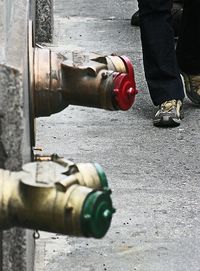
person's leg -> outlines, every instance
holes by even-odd
[[[152,100],[155,105],[161,105],[163,102],[175,99],[176,100],[183,100],[184,96],[182,81],[179,72],[179,70],[176,59],[173,31],[171,21],[171,0],[138,0],[139,6],[140,18],[141,40],[142,40],[143,56],[145,75]]]
[[[193,74],[200,74],[200,18],[199,14],[200,10],[200,1],[198,0],[186,0],[184,6],[183,16],[182,23],[180,33],[180,37],[177,46],[177,56],[179,65],[182,71],[186,73]]]
[[[139,10],[138,10],[132,15],[131,20],[131,25],[134,26],[139,26],[140,25],[139,18]]]
[[[181,20],[183,8],[183,0],[174,0],[173,3],[172,10],[171,8],[172,16],[172,21],[174,32],[174,36],[177,37],[178,37],[179,33],[179,31]],[[140,25],[139,18],[139,11],[137,11],[132,15],[131,20],[131,25],[135,26],[139,26]]]
[[[181,24],[183,9],[183,0],[174,0],[173,2],[173,6],[171,11],[172,15],[172,23],[174,32],[174,36],[177,38],[178,38]]]
[[[182,72],[184,73],[184,77],[186,85],[186,92],[189,98],[195,103],[200,104],[200,18],[199,14],[200,8],[200,0],[185,0],[184,7],[182,23],[180,33],[180,37],[177,46],[177,54],[178,62]]]

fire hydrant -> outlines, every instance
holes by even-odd
[[[40,230],[76,236],[102,238],[108,230],[111,222],[112,216],[115,211],[112,205],[112,201],[110,196],[111,191],[108,187],[107,179],[105,174],[100,165],[87,163],[85,164],[75,164],[70,161],[62,159],[54,155],[53,156],[37,157],[35,162],[29,163],[23,166],[23,170],[19,172],[12,172],[0,169],[0,185],[1,189],[0,196],[0,229],[4,230],[14,226]]]
[[[32,92],[31,96],[33,100],[33,114],[35,117],[46,116],[59,112],[69,105],[76,105],[99,108],[110,110],[127,110],[133,105],[137,92],[134,74],[133,66],[130,60],[125,56],[100,56],[96,54],[91,54],[80,62],[74,60],[75,52],[69,58],[65,58],[63,55],[56,53],[49,49],[35,47],[33,50],[33,59],[30,60],[31,74],[33,74],[31,84]]]

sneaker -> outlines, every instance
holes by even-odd
[[[188,98],[194,103],[200,105],[200,75],[192,75],[182,74],[184,79],[185,85],[186,95],[187,93]]]
[[[155,115],[154,119],[153,120],[153,124],[158,127],[175,127],[180,125],[181,120],[183,117],[182,104],[183,106],[182,101],[178,100],[169,100],[171,101],[167,101],[161,104],[159,109]]]

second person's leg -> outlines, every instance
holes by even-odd
[[[138,0],[139,6],[141,38],[142,42],[144,67],[145,75],[153,103],[160,106],[160,108],[156,114],[154,120],[154,125],[161,126],[176,126],[180,124],[182,103],[184,96],[183,86],[178,67],[176,57],[173,31],[172,27],[171,6],[171,0]]]
[[[184,73],[184,77],[186,84],[186,91],[189,98],[195,103],[200,104],[200,18],[199,14],[200,8],[200,0],[185,0],[184,6],[183,17],[180,34],[180,36],[177,47],[177,56],[179,65],[181,69]]]
[[[171,99],[182,100],[184,96],[182,83],[177,64],[176,56],[174,48],[175,44],[174,43],[173,32],[171,22],[171,0],[138,0],[140,16],[141,36],[143,52],[143,57],[145,74],[151,97],[154,104],[159,105],[164,102]]]
[[[179,32],[181,20],[183,8],[183,0],[174,0],[173,3],[172,10],[171,8],[172,18],[172,23],[174,32],[174,36],[177,37],[179,36]],[[131,25],[135,26],[139,26],[140,25],[139,20],[139,11],[137,11],[132,15],[131,20]]]

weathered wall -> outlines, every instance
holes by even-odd
[[[24,162],[30,161],[31,157],[29,126],[28,88],[27,63],[27,28],[29,4],[27,0],[0,0],[0,75],[0,162],[0,166],[12,170],[19,170]],[[34,243],[32,236],[32,232],[25,230],[15,228],[11,230],[1,232],[0,238],[1,244],[1,254],[0,271],[29,271],[33,270]]]
[[[35,31],[36,42],[42,42],[51,43],[53,38],[53,0],[36,0],[36,24],[36,33]]]

